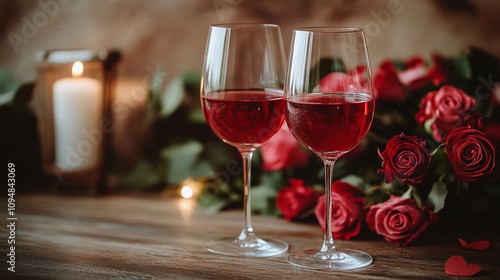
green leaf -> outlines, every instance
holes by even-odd
[[[276,206],[276,191],[269,185],[262,184],[260,185],[251,187],[251,208],[252,212],[255,212],[270,216],[278,216],[280,213]]]
[[[413,187],[410,186],[407,190],[402,196],[401,194],[401,198],[406,199],[411,199],[411,195],[412,193]]]
[[[194,123],[206,123],[201,107],[200,93],[201,81],[201,73],[197,72],[188,72],[184,74],[185,82],[185,90],[189,97],[190,109],[188,117],[188,120]]]
[[[191,71],[185,73],[181,76],[184,82],[184,85],[186,93],[200,104],[200,91],[201,77],[201,73],[196,71]]]
[[[184,85],[183,81],[182,76],[176,78],[168,85],[163,94],[160,98],[161,109],[160,114],[163,117],[168,117],[178,108],[182,101],[184,94]]]
[[[390,193],[387,188],[385,188],[381,186],[373,186],[371,187],[365,191],[366,193],[366,197],[367,205],[374,205],[385,201],[390,198]]]
[[[316,66],[317,71],[321,72],[320,73],[320,77],[322,78],[327,75],[334,72],[346,72],[345,66],[342,60],[338,58],[332,58],[330,59],[326,58],[322,58]]]
[[[422,200],[419,193],[417,189],[411,186],[409,186],[407,190],[401,197],[401,198],[406,199],[414,199],[420,209],[423,205]]]
[[[151,83],[149,93],[150,96],[149,101],[156,104],[152,106],[155,107],[160,103],[160,98],[161,90],[164,80],[166,73],[162,71],[159,71],[154,73]]]
[[[429,204],[433,209],[434,213],[436,213],[443,209],[445,205],[445,201],[448,193],[447,186],[444,182],[440,180],[434,183],[428,197],[427,201]]]
[[[0,88],[6,91],[0,91],[0,105],[10,104],[16,106],[27,106],[30,102],[32,98],[34,91],[35,83],[33,82],[25,83],[20,86],[16,88],[16,86],[11,83],[7,81],[1,81],[6,79],[4,76],[3,78],[0,70]],[[8,83],[6,84],[2,83]]]
[[[405,62],[402,60],[392,60],[392,62],[394,66],[397,70],[399,72],[404,71],[405,69]]]
[[[472,76],[472,69],[467,56],[466,54],[463,54],[459,56],[447,59],[444,66],[445,66],[447,73],[451,75],[452,80],[463,79],[470,80]]]
[[[343,177],[348,175],[351,171],[351,170],[349,167],[349,163],[347,160],[340,158],[340,159],[336,161],[334,171],[334,176],[338,178],[343,178]],[[321,169],[322,175],[323,179],[324,177],[324,168]]]
[[[448,158],[446,152],[445,145],[440,145],[436,150],[434,154],[432,155],[430,165],[428,170],[433,173],[436,177],[439,177],[451,171],[451,166]]]
[[[211,213],[215,213],[221,210],[231,203],[232,202],[228,200],[221,197],[217,197],[208,196],[207,194],[203,193],[198,197],[197,202],[198,206],[206,212]]]
[[[9,71],[6,69],[0,69],[0,94],[14,92],[17,87],[17,83],[15,83],[11,76]]]
[[[206,123],[203,112],[202,113],[201,107],[195,107],[197,108],[192,108],[190,112],[189,111],[188,119],[190,122],[197,123]]]
[[[241,201],[241,193],[236,193],[225,183],[218,183],[217,180],[209,180],[204,183],[204,188],[197,200],[198,206],[202,209],[207,212],[216,212],[221,210],[233,204],[237,203]]]
[[[346,72],[345,66],[342,60],[338,58],[322,58],[310,71],[310,78],[309,89],[306,91],[311,91],[318,85],[320,80],[327,75],[333,72]]]
[[[8,92],[4,92],[0,93],[0,106],[10,103],[14,98],[15,96],[15,91],[12,91]]]
[[[161,150],[160,153],[161,158],[167,162],[166,183],[169,184],[177,184],[183,181],[187,178],[192,175],[192,170],[195,165],[199,155],[202,151],[203,147],[201,143],[195,140],[190,140],[184,143],[172,145],[168,147]]]
[[[364,181],[365,180],[361,177],[353,174],[350,174],[340,179],[340,181],[346,182],[363,190],[370,188],[370,185]]]
[[[192,155],[192,154],[196,155],[200,153],[203,149],[203,147],[201,143],[195,140],[189,140],[184,143],[180,144],[176,144],[168,147],[161,150],[161,154],[162,158],[169,160],[176,159],[186,155]]]
[[[186,97],[191,105],[191,109],[195,111],[190,117],[191,120],[201,121],[200,117],[200,112],[196,113],[196,111],[201,111],[201,108],[199,95],[201,75],[197,72],[188,72],[177,77],[169,83],[161,97],[161,117],[167,117],[174,113]]]
[[[214,171],[215,167],[208,161],[204,160],[200,160],[196,161],[193,167],[192,167],[190,176],[194,178],[197,178],[201,176],[207,176],[211,175]]]
[[[204,153],[206,153],[205,159],[206,157],[214,165],[220,167],[226,167],[230,161],[237,161],[237,165],[242,169],[242,163],[241,158],[238,153],[236,149],[231,147],[222,141],[218,140],[219,141],[213,142],[204,143]],[[242,171],[238,173],[242,174]]]
[[[121,179],[120,183],[125,189],[137,191],[142,191],[157,184],[161,183],[160,169],[158,164],[153,162],[147,161],[139,161],[132,170],[123,177]]]
[[[436,116],[434,116],[434,117],[426,121],[425,122],[424,124],[425,130],[429,135],[433,135],[433,132],[431,127],[434,122],[435,122],[436,118]]]
[[[268,187],[275,190],[275,191],[280,189],[285,186],[282,184],[288,184],[288,182],[283,182],[283,174],[284,170],[277,170],[273,171],[262,171],[260,179],[260,184],[270,186]]]

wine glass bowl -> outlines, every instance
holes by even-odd
[[[282,93],[269,91],[247,90],[249,91],[232,91],[210,92],[205,94],[202,98],[206,120],[216,135],[225,142],[233,146],[244,149],[257,148],[276,134],[284,122],[284,103]]]
[[[288,262],[299,267],[327,271],[355,269],[369,265],[373,257],[363,252],[352,250],[338,250],[332,237],[332,195],[333,169],[336,160],[360,143],[369,130],[373,117],[375,103],[373,93],[372,79],[364,34],[362,29],[337,27],[314,27],[294,30],[291,49],[285,93],[286,104],[285,113],[286,122],[298,142],[321,158],[325,166],[325,203],[326,207],[324,240],[320,249],[297,252],[288,256]]]
[[[286,115],[287,121],[290,127],[293,127],[292,132],[298,141],[320,157],[337,157],[353,148],[364,138],[371,124],[374,104],[374,100],[369,94],[363,93],[327,93],[316,94],[295,95],[288,100]]]
[[[278,132],[284,122],[284,112],[285,102],[283,96],[283,90],[285,75],[284,54],[280,30],[277,25],[265,24],[220,24],[222,25],[211,25],[207,43],[201,83],[201,102],[204,115],[207,122],[215,134],[225,142],[237,148],[243,160],[244,202],[244,224],[241,232],[237,238],[226,238],[209,242],[206,247],[209,252],[233,256],[263,257],[281,254],[288,250],[288,244],[280,240],[272,239],[261,239],[255,234],[251,222],[250,194],[251,170],[251,160],[254,151]]]

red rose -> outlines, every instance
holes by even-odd
[[[437,54],[432,54],[433,65],[428,69],[428,76],[430,80],[433,84],[434,86],[438,86],[443,83],[449,81],[449,78],[447,73],[446,72],[445,67],[445,63],[446,61],[444,57]]]
[[[442,83],[448,81],[449,78],[445,70],[445,58],[441,56],[436,54],[432,54],[432,58],[433,64],[428,68],[426,67],[425,62],[422,57],[416,56],[411,58],[405,62],[405,70],[399,73],[399,78],[403,84],[407,85],[413,90],[421,88],[432,82],[433,85],[438,86]]]
[[[427,70],[424,59],[420,56],[414,56],[408,60],[404,63],[405,67],[405,70],[399,73],[398,76],[401,82],[405,85],[409,86],[413,90],[420,88],[428,84]]]
[[[456,178],[463,182],[484,181],[491,181],[495,179],[499,176],[500,170],[499,149],[498,144],[491,140],[486,133],[476,129],[467,127],[461,127],[452,131],[448,137],[446,144],[446,149],[448,157],[453,167]]]
[[[365,212],[362,207],[366,204],[363,192],[350,184],[336,180],[332,185],[332,235],[334,239],[347,240],[359,234],[364,217]],[[325,194],[319,198],[319,199],[315,209],[315,214],[324,233],[325,230],[325,210],[326,206],[325,201]]]
[[[475,108],[476,104],[475,99],[469,96],[459,89],[448,85],[445,85],[438,90],[440,91],[429,92],[421,101],[422,106],[416,114],[416,119],[418,123],[423,123],[428,121],[432,122],[431,127],[434,139],[439,142],[444,142],[448,134],[454,129],[466,125],[468,121],[475,117],[478,113]]]
[[[403,133],[399,136],[395,136],[387,143],[385,152],[379,153],[383,161],[381,166],[385,169],[381,169],[377,172],[385,175],[385,180],[388,184],[393,181],[394,177],[406,184],[413,185],[420,184],[428,169],[431,157],[425,146],[425,142],[415,136],[405,136]]]
[[[480,117],[482,118],[477,118],[472,120],[468,122],[468,127],[470,128],[474,128],[484,132],[487,136],[498,144],[500,144],[500,124],[497,122],[492,118],[484,118]]]
[[[424,59],[421,56],[417,55],[408,59],[404,62],[404,66],[405,70],[426,67],[426,63]]]
[[[352,73],[334,72],[327,75],[320,80],[319,87],[319,91],[329,93],[342,92],[348,92],[367,93],[371,92],[369,85],[363,79],[363,75],[366,69],[360,66],[356,71]]]
[[[494,106],[496,106],[500,105],[500,83],[495,83],[494,87],[492,91],[491,101]]]
[[[290,131],[287,125],[283,125],[276,135],[264,144],[261,148],[261,153],[263,161],[262,169],[270,171],[289,168],[304,165],[309,158],[310,153],[303,149]]]
[[[404,100],[406,96],[405,86],[403,84],[399,79],[397,71],[393,64],[391,60],[386,60],[381,64],[375,72],[373,79],[373,82],[375,90],[375,95],[377,100],[400,101]]]
[[[290,186],[285,187],[278,191],[276,201],[277,207],[283,215],[286,220],[291,220],[299,215],[304,213],[311,209],[316,205],[318,198],[321,194],[319,191],[315,190],[308,186],[305,186],[302,180],[296,179],[289,179]]]
[[[366,220],[370,229],[385,237],[388,242],[401,246],[406,246],[423,232],[431,224],[438,222],[438,217],[431,211],[424,207],[424,209],[419,209],[416,202],[412,199],[405,199],[395,196],[391,196],[391,198],[383,203],[376,204],[370,207]]]

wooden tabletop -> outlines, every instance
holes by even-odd
[[[5,262],[10,249],[6,237],[11,233],[8,227],[0,227],[0,253],[2,260],[0,279],[334,279],[459,279],[445,274],[444,265],[447,259],[454,255],[462,255],[469,263],[479,265],[483,268],[473,279],[500,279],[500,237],[493,238],[491,247],[485,251],[473,251],[463,248],[455,237],[429,236],[426,241],[410,247],[400,248],[379,238],[369,240],[337,241],[338,247],[365,251],[374,257],[374,263],[366,268],[341,272],[327,273],[297,268],[286,262],[286,254],[274,257],[260,258],[228,257],[207,252],[204,247],[211,239],[236,236],[241,229],[243,216],[242,211],[236,210],[224,211],[214,214],[207,213],[197,210],[192,200],[173,197],[115,196],[91,197],[77,197],[33,194],[16,196],[15,225],[15,272],[8,271],[9,264]],[[297,223],[275,218],[254,215],[252,223],[258,236],[282,239],[290,244],[290,251],[318,248],[323,240],[319,225]],[[8,217],[4,213],[4,220],[8,225]]]

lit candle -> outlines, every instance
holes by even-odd
[[[77,171],[95,167],[98,163],[101,155],[102,133],[99,129],[99,123],[103,116],[103,87],[101,82],[95,79],[87,77],[82,77],[83,71],[83,65],[79,60],[73,64],[72,73],[73,77],[60,79],[54,83],[53,88],[54,134],[55,140],[55,164],[60,170],[69,171]]]

